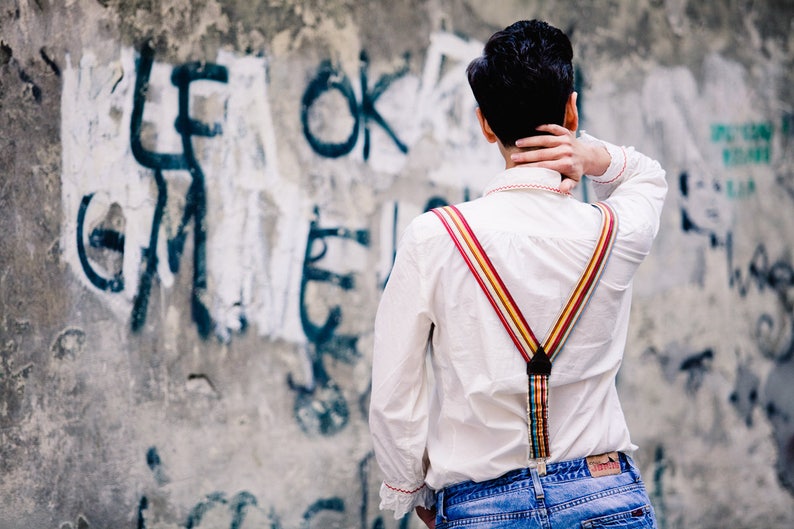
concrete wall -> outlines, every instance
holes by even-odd
[[[171,528],[418,527],[416,520],[397,522],[377,511],[378,470],[371,458],[366,419],[372,320],[398,235],[409,219],[434,203],[476,196],[499,165],[496,151],[479,137],[463,69],[491,33],[520,18],[542,18],[570,32],[575,45],[583,129],[606,140],[632,145],[662,161],[671,187],[656,248],[637,278],[631,333],[619,385],[661,528],[765,528],[794,526],[794,83],[794,5],[791,1],[597,0],[586,2],[415,0],[405,2],[232,0],[2,0],[0,19],[0,528]]]

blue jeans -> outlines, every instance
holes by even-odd
[[[656,528],[655,516],[639,472],[630,457],[620,453],[620,473],[592,478],[586,460],[581,459],[549,464],[545,476],[539,476],[536,469],[517,469],[495,479],[477,483],[469,481],[446,487],[437,493],[436,528],[495,529],[540,528],[547,529]]]

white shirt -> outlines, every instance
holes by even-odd
[[[385,477],[380,490],[381,508],[394,510],[396,519],[417,506],[433,507],[434,490],[462,481],[492,479],[514,469],[530,466],[526,411],[527,377],[524,361],[438,218],[430,211],[414,219],[402,236],[390,277],[382,296],[375,321],[372,384],[369,421],[376,457]],[[627,335],[633,277],[657,233],[667,185],[660,164],[633,150],[601,142],[611,154],[611,165],[603,175],[591,178],[598,199],[607,201],[617,213],[619,227],[616,243],[596,290],[564,346],[555,359],[549,382],[550,463],[611,451],[634,451],[615,387]],[[518,166],[495,176],[481,198],[458,205],[540,341],[555,321],[591,255],[601,227],[601,211],[559,191],[561,175],[551,170]],[[582,141],[599,141],[583,134]]]

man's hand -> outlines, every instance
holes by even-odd
[[[435,529],[435,525],[436,509],[428,509],[420,506],[416,506],[415,511],[419,518],[426,524],[429,529]]]
[[[542,167],[554,170],[562,174],[563,178],[560,187],[561,192],[569,192],[576,186],[584,174],[588,174],[596,176],[603,174],[609,166],[611,159],[607,150],[603,147],[584,143],[576,139],[575,133],[562,126],[551,124],[539,126],[537,130],[551,133],[551,135],[542,135],[516,140],[516,146],[524,150],[511,154],[512,161],[518,164],[524,164],[536,167]]]

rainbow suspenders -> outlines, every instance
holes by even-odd
[[[614,243],[617,230],[617,218],[612,208],[603,202],[592,204],[602,211],[602,223],[600,235],[592,255],[567,302],[543,343],[539,342],[461,212],[454,205],[431,210],[440,219],[476,280],[483,290],[513,342],[527,363],[528,386],[527,410],[530,457],[541,462],[545,467],[545,461],[550,455],[548,432],[548,382],[553,360],[561,349],[598,282]]]

